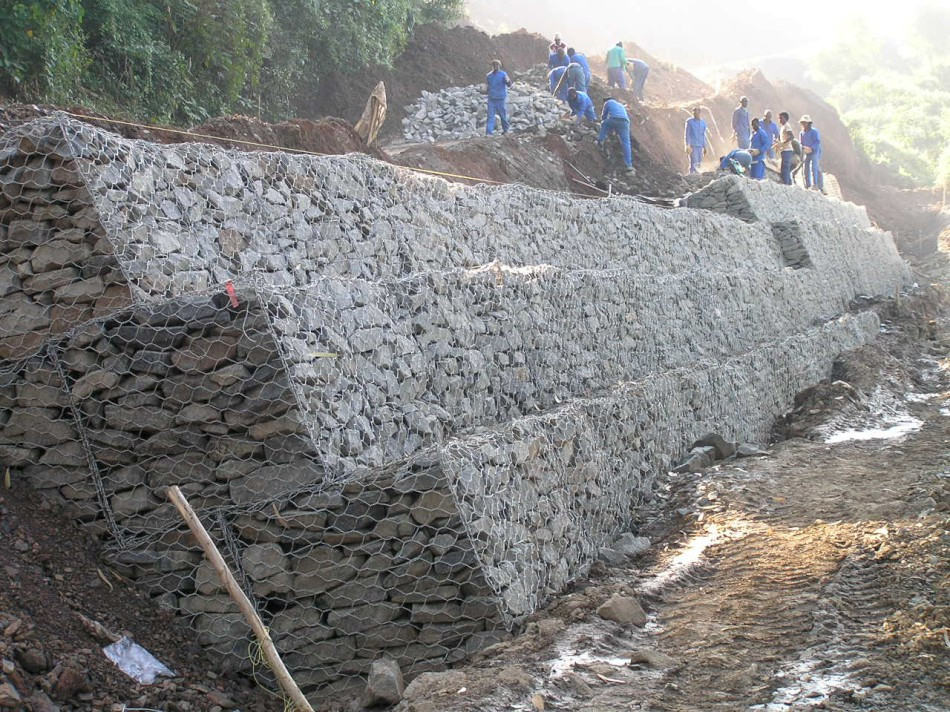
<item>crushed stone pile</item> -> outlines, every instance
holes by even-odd
[[[403,136],[411,142],[433,142],[441,140],[470,138],[484,133],[487,117],[486,107],[487,99],[481,84],[462,87],[451,87],[439,92],[424,92],[418,101],[406,107],[406,116],[403,120]],[[546,130],[557,125],[567,106],[541,88],[517,80],[509,90],[508,112],[512,130],[519,131],[542,128]]]

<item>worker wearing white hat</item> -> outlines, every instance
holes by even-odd
[[[799,122],[802,128],[800,136],[800,141],[804,154],[804,180],[806,188],[813,188],[824,193],[823,182],[823,176],[820,164],[822,153],[822,147],[820,134],[814,127],[810,115],[804,113]]]

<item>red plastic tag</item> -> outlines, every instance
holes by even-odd
[[[230,299],[230,303],[232,308],[237,308],[239,305],[239,303],[233,283],[229,280],[226,284],[226,290]]]

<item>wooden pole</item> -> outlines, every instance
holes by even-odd
[[[292,702],[297,712],[313,712],[313,709],[293,679],[283,663],[270,637],[269,633],[244,592],[240,587],[211,538],[178,486],[172,486],[167,489],[168,498],[172,501],[198,541],[205,554],[253,631],[261,647],[266,661],[274,673],[281,688]]]

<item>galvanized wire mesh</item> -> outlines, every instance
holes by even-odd
[[[491,642],[587,570],[600,548],[630,523],[658,471],[709,429],[734,438],[762,439],[799,390],[824,376],[836,354],[870,339],[879,327],[873,315],[836,318],[859,289],[889,293],[905,274],[885,240],[856,224],[801,223],[799,242],[810,263],[792,271],[771,227],[695,211],[661,211],[624,199],[591,203],[522,188],[465,189],[361,158],[241,154],[199,145],[163,147],[123,140],[59,117],[22,126],[0,140],[0,463],[69,503],[76,515],[105,537],[114,563],[169,609],[190,617],[198,639],[244,670],[252,668],[247,629],[164,496],[167,486],[179,485],[199,512],[305,689],[349,690],[379,653],[393,656],[409,675],[444,666]],[[767,194],[748,198],[772,221]]]

